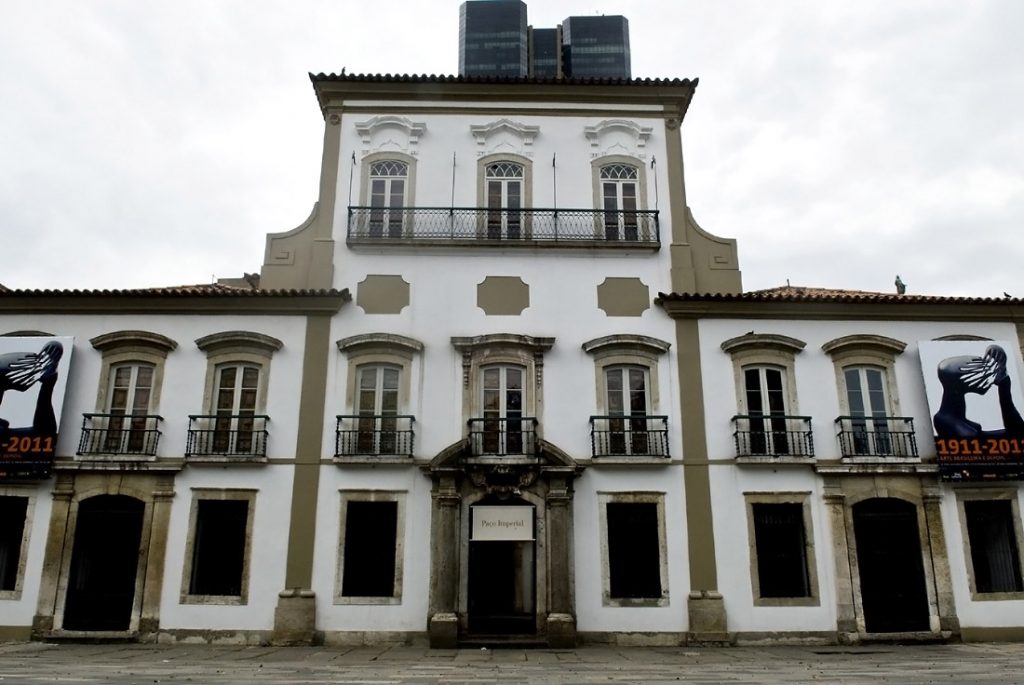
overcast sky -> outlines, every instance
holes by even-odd
[[[712,233],[737,239],[746,290],[785,284],[891,291],[898,272],[914,294],[1024,297],[1024,2],[1017,0],[534,0],[528,3],[530,24],[551,27],[572,14],[624,14],[630,19],[633,77],[700,78],[683,130],[688,200],[698,222]],[[38,0],[5,3],[0,31],[0,225],[5,246],[0,283],[13,288],[123,288],[195,283],[260,270],[266,233],[291,229],[306,219],[317,195],[323,124],[306,72],[453,74],[457,71],[458,1],[250,0]]]

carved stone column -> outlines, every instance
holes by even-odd
[[[570,648],[576,645],[576,624],[571,601],[572,591],[571,583],[572,575],[570,552],[572,545],[571,505],[572,495],[565,477],[555,477],[550,480],[548,494],[546,499],[548,532],[547,544],[549,568],[549,609],[546,628],[548,643],[551,648]]]
[[[457,646],[458,632],[458,617],[456,611],[457,586],[459,577],[458,554],[461,498],[457,490],[455,475],[443,475],[437,478],[432,496],[430,604],[428,632],[431,648],[453,648]]]
[[[33,639],[43,639],[47,633],[53,630],[57,591],[63,559],[71,502],[74,492],[74,475],[58,473],[52,495],[51,513],[44,555],[44,559],[36,614],[33,620],[32,633]]]
[[[856,607],[850,563],[850,549],[848,543],[845,510],[846,497],[838,483],[826,481],[823,496],[832,531],[834,555],[837,626],[838,640],[843,643],[860,641],[856,613]]]
[[[960,627],[953,596],[952,584],[940,506],[943,495],[937,486],[923,486],[922,498],[935,586],[940,631],[947,631],[952,635],[959,635]]]

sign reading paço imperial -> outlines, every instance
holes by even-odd
[[[530,541],[534,539],[534,506],[472,506],[472,541]]]
[[[74,339],[70,337],[0,337],[0,479],[21,478],[46,478],[52,473],[59,426]]]
[[[1002,341],[927,341],[918,343],[935,440],[937,460],[941,478],[950,481],[1024,480],[1024,421],[1018,408],[1024,408],[1021,391],[1019,350],[1015,344]]]

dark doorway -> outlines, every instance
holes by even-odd
[[[535,543],[531,540],[471,540],[469,544],[468,567],[468,628],[470,633],[478,635],[531,635],[536,633],[535,586]]]
[[[68,583],[63,624],[64,630],[99,631],[127,631],[130,626],[136,582],[143,517],[145,505],[142,501],[122,495],[104,495],[83,500],[79,506]]]
[[[853,518],[859,568],[861,592],[866,631],[871,633],[925,631],[929,630],[929,612],[916,508],[912,503],[890,498],[875,498],[853,505]]]

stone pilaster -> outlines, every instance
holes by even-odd
[[[139,632],[141,636],[154,638],[159,629],[159,616],[166,555],[168,529],[171,510],[171,501],[174,496],[174,477],[165,475],[158,478],[153,494],[150,534],[147,556],[139,623]]]
[[[838,639],[842,642],[853,642],[858,640],[859,631],[857,622],[856,607],[850,564],[850,549],[848,543],[845,510],[846,499],[838,483],[826,481],[824,489],[824,499],[832,533],[834,558],[837,625]]]
[[[953,594],[951,577],[940,505],[942,500],[942,494],[938,486],[924,486],[922,494],[924,512],[934,580],[940,631],[947,631],[954,635],[959,635],[960,629]]]
[[[439,477],[432,494],[431,561],[430,601],[428,633],[431,648],[453,648],[457,645],[458,633],[458,617],[456,611],[457,586],[459,577],[459,567],[458,563],[460,512],[461,498],[457,490],[456,478],[450,474]]]
[[[56,599],[65,548],[65,541],[70,514],[71,502],[74,492],[74,476],[69,474],[58,474],[52,494],[51,514],[45,549],[42,573],[36,614],[33,620],[32,635],[34,639],[43,639],[47,633],[54,629],[54,617],[56,610]]]
[[[572,547],[571,532],[571,496],[566,478],[552,478],[546,500],[547,505],[549,574],[549,611],[546,628],[548,643],[551,648],[575,648],[577,638],[575,618],[572,607],[572,571],[570,551]]]

